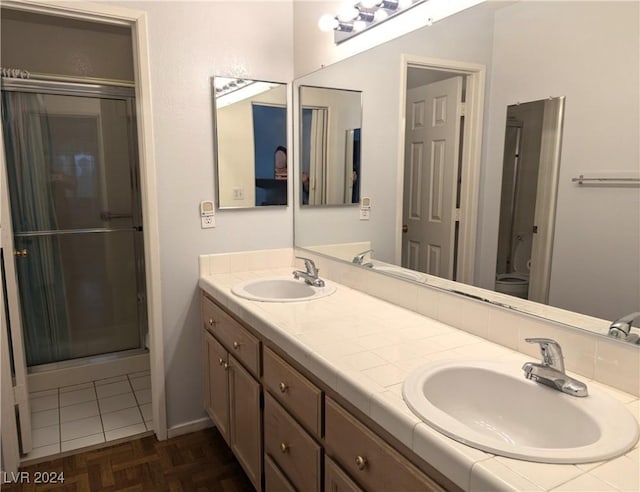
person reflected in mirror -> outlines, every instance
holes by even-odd
[[[287,167],[287,151],[286,147],[282,146],[278,146],[274,153],[274,159],[275,179],[280,180],[286,180],[288,172]]]

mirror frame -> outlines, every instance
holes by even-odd
[[[287,169],[286,191],[287,203],[285,204],[274,205],[232,206],[221,206],[220,197],[221,193],[220,184],[220,165],[219,158],[218,121],[216,100],[215,93],[215,79],[219,78],[240,79],[271,84],[277,84],[284,88],[285,94],[286,126],[286,135],[287,149],[291,147],[289,144],[291,132],[291,114],[292,106],[289,94],[290,83],[271,80],[257,79],[220,74],[216,74],[210,77],[212,117],[213,149],[214,176],[215,182],[215,204],[216,210],[271,210],[289,207],[289,197],[290,178],[293,168],[292,157],[293,153],[287,150]]]

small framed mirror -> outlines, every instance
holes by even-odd
[[[362,169],[361,157],[362,95],[361,91],[309,86],[300,86],[300,171],[301,201],[303,206],[349,205],[358,204],[360,200],[360,185]]]
[[[246,208],[269,206],[287,206],[288,159],[287,138],[287,85],[283,83],[218,76],[213,76],[212,81],[214,119],[214,152],[217,175],[217,204],[219,209]]]

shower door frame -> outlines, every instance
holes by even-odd
[[[164,349],[161,295],[158,208],[151,92],[151,83],[147,18],[147,14],[143,11],[107,4],[93,4],[82,2],[59,2],[52,0],[3,0],[3,8],[11,9],[104,24],[126,26],[131,29],[134,70],[136,113],[136,124],[138,131],[138,157],[140,173],[141,204],[145,227],[143,231],[144,247],[147,314],[148,318],[152,397],[153,426],[157,439],[167,440]],[[3,472],[17,471],[11,467],[19,461],[19,449],[13,444],[17,441],[8,437],[17,436],[18,429],[12,425],[3,428],[2,437],[4,464]],[[17,399],[13,388],[2,385],[3,405],[7,400],[16,405]],[[0,358],[4,359],[9,357],[6,341],[7,333],[3,328],[0,332],[2,339]],[[9,289],[17,289],[15,278],[8,280],[5,295],[9,298]],[[0,167],[6,167],[4,152],[0,152]],[[22,368],[26,374],[26,365]],[[8,263],[13,263],[12,257]]]
[[[134,149],[138,147],[137,133],[136,129],[135,94],[133,84],[115,85],[88,84],[81,80],[77,82],[36,79],[2,79],[2,91],[76,97],[85,97],[125,101],[133,123],[128,130],[132,204],[131,208],[134,239],[135,275],[137,284],[139,345],[137,348],[103,353],[28,366],[28,374],[84,364],[94,360],[98,361],[106,357],[117,357],[125,355],[136,355],[144,353],[144,342],[145,332],[148,328],[146,310],[139,305],[146,299],[145,278],[144,239],[134,232],[144,232],[144,226],[141,205],[140,176],[140,166]],[[21,237],[56,236],[60,235],[120,232],[127,229],[104,227],[97,228],[16,233],[12,230],[12,238]],[[63,114],[52,114],[52,116],[90,116],[76,113]],[[101,139],[100,126],[98,124],[98,138]]]

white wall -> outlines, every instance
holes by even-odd
[[[324,14],[336,15],[340,6],[345,1],[315,0],[293,0],[295,21],[294,28],[294,57],[295,77],[299,77],[364,51],[427,25],[428,18],[436,23],[441,19],[479,3],[484,0],[430,0],[411,9],[410,13],[392,18],[372,29],[363,32],[338,45],[334,44],[334,32],[321,32],[318,27],[318,20]]]
[[[493,65],[485,151],[486,155],[481,187],[481,215],[478,229],[477,284],[484,287],[491,287],[494,281],[502,154],[506,105],[556,96],[566,96],[566,100],[549,304],[611,320],[640,307],[640,188],[580,187],[570,180],[581,173],[628,171],[640,173],[640,57],[639,28],[640,4],[636,2],[523,2],[496,11],[494,42]]]
[[[199,322],[198,255],[232,251],[289,247],[292,243],[292,208],[217,211],[215,229],[201,230],[198,209],[200,200],[213,199],[215,188],[211,91],[210,79],[214,74],[240,76],[256,79],[289,82],[292,78],[292,5],[288,2],[166,2],[162,1],[136,2],[120,1],[120,5],[148,12],[153,115],[158,192],[167,409],[168,427],[174,426],[204,417],[202,398],[201,332]]]
[[[493,13],[491,9],[476,8],[472,14],[467,11],[460,13],[441,24],[437,23],[429,28],[413,32],[349,59],[334,64],[296,80],[294,90],[300,84],[359,90],[363,92],[363,108],[361,166],[361,196],[372,198],[371,221],[359,221],[359,210],[355,207],[323,208],[296,208],[295,233],[298,246],[370,241],[375,249],[374,258],[388,262],[395,262],[395,233],[401,225],[396,223],[396,206],[398,183],[398,162],[400,113],[401,53],[491,65]]]

